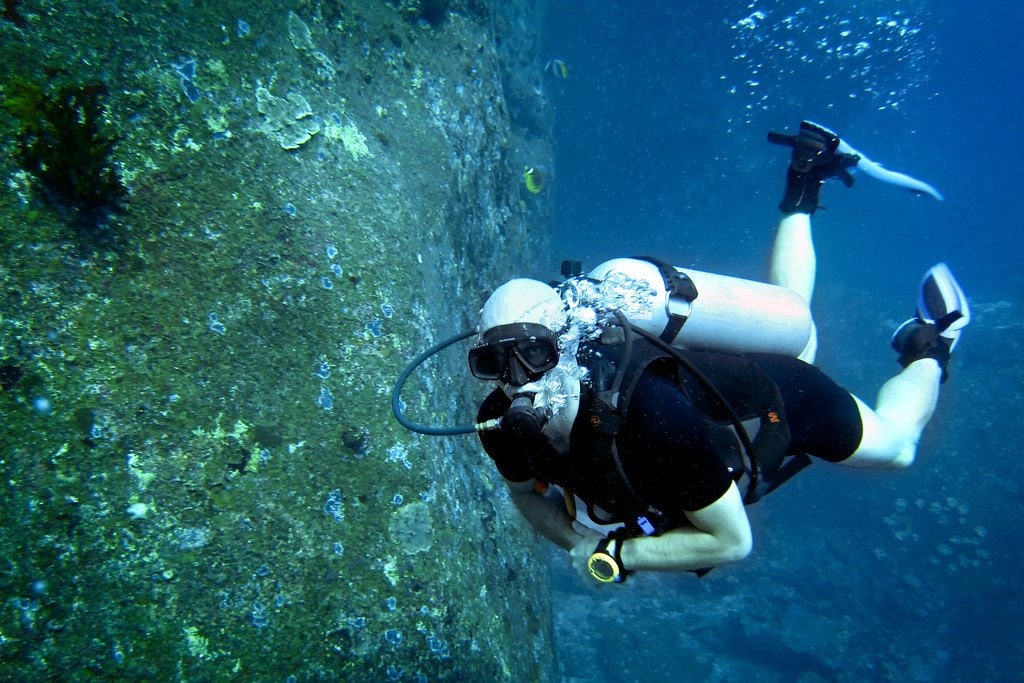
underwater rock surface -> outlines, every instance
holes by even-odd
[[[0,226],[0,384],[0,496],[0,679],[295,680],[548,680],[555,671],[546,579],[530,532],[512,508],[498,476],[472,437],[434,439],[409,435],[391,418],[391,383],[413,354],[469,325],[491,287],[522,269],[519,256],[542,245],[549,217],[545,194],[531,195],[521,185],[523,164],[551,164],[549,110],[536,89],[536,3],[516,0],[158,3],[12,2],[0,23],[0,100],[15,81],[32,81],[42,92],[102,83],[105,121],[117,141],[112,150],[87,145],[65,163],[116,168],[128,191],[99,242],[74,230],[14,154],[24,123],[0,107]],[[474,402],[461,353],[454,351],[425,366],[404,392],[410,415],[423,422],[467,422]]]

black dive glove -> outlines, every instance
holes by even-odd
[[[812,214],[818,208],[820,188],[828,178],[837,177],[847,187],[852,187],[854,180],[847,169],[854,167],[861,158],[857,155],[837,152],[840,140],[836,134],[818,125],[803,120],[796,135],[769,132],[767,138],[769,142],[790,147],[792,151],[791,160],[787,173],[787,181],[784,196],[778,208],[785,213],[798,212]]]

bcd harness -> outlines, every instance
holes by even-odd
[[[678,350],[661,339],[632,326],[620,315],[620,326],[608,328],[600,341],[581,350],[580,363],[590,369],[591,381],[581,403],[580,417],[591,442],[591,466],[601,475],[602,507],[616,511],[612,519],[599,513],[591,501],[587,513],[598,523],[624,522],[630,535],[654,535],[688,523],[679,510],[666,509],[665,501],[650,501],[640,494],[625,470],[619,448],[619,432],[625,421],[634,389],[642,375],[649,370],[672,378],[693,404],[715,449],[738,484],[746,478],[744,504],[752,504],[811,463],[806,453],[788,457],[789,432],[778,387],[753,361],[738,355]]]

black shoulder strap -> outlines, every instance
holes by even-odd
[[[739,417],[745,420],[754,419],[758,420],[758,428],[751,442],[752,450],[751,457],[755,458],[760,475],[752,488],[745,496],[745,503],[750,504],[772,491],[812,462],[805,453],[790,457],[789,448],[791,435],[778,386],[751,360],[743,356],[709,352],[691,351],[686,354],[688,359],[720,392]],[[695,381],[682,372],[678,381],[693,395],[699,393]],[[714,419],[724,423],[728,417],[714,413],[714,405],[706,409]]]
[[[591,405],[587,418],[596,449],[595,457],[605,476],[605,489],[610,492],[622,492],[617,502],[621,507],[633,509],[641,515],[668,520],[668,515],[652,507],[642,499],[626,475],[618,451],[617,436],[630,404],[632,394],[643,372],[657,361],[671,360],[677,363],[679,384],[689,395],[709,425],[717,423],[721,429],[738,419],[756,421],[758,427],[753,439],[747,439],[750,449],[742,448],[750,462],[744,464],[750,479],[744,498],[745,504],[752,504],[776,488],[812,462],[805,454],[789,457],[790,432],[778,387],[752,360],[737,355],[690,351],[685,352],[685,367],[677,358],[649,343],[636,343],[623,360],[627,366],[617,368],[614,401],[596,399]],[[711,401],[705,390],[708,384],[716,389],[716,396]],[[620,361],[612,349],[607,354]],[[595,387],[598,397],[603,393]]]
[[[644,371],[657,360],[665,358],[665,354],[650,344],[634,344],[626,352],[620,344],[604,348],[602,354],[617,365],[614,390],[596,385],[583,415],[594,449],[593,462],[603,474],[602,490],[607,500],[623,514],[621,519],[607,520],[624,522],[636,535],[659,533],[671,528],[673,524],[667,513],[649,504],[641,497],[625,472],[618,448],[618,435],[634,389]]]

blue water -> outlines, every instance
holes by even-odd
[[[554,550],[551,562],[562,676],[567,680],[1017,680],[1023,663],[1019,584],[1022,467],[1017,452],[1016,419],[1022,407],[1021,316],[1024,128],[1024,66],[1019,35],[1020,5],[1006,0],[986,2],[583,2],[552,0],[545,52],[569,65],[569,79],[544,78],[543,87],[557,114],[557,162],[547,171],[557,226],[552,252],[538,265],[554,276],[561,258],[574,257],[590,267],[612,256],[650,254],[683,266],[763,279],[783,182],[787,152],[764,141],[767,130],[794,130],[802,117],[826,124],[876,161],[929,182],[945,194],[945,202],[913,195],[861,175],[852,190],[829,184],[814,222],[819,264],[814,310],[821,334],[820,366],[870,403],[881,383],[899,369],[887,343],[893,327],[911,314],[920,275],[936,261],[947,260],[972,299],[975,317],[953,359],[951,373],[913,468],[899,472],[854,471],[820,463],[750,510],[756,549],[743,564],[714,571],[708,576],[637,576],[624,586],[600,590],[581,584]]]

